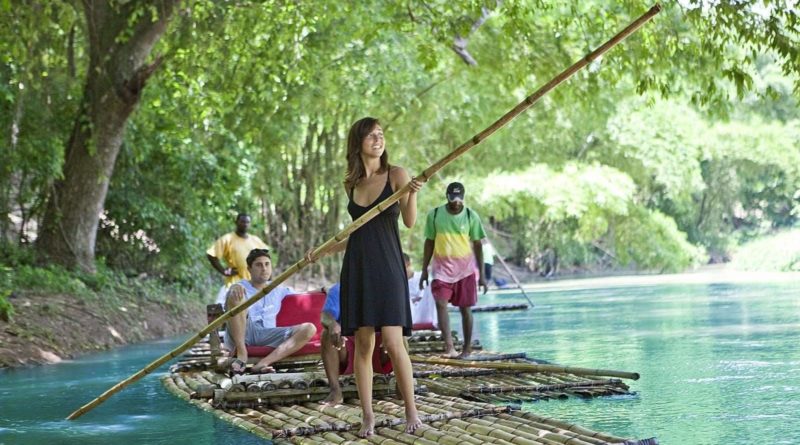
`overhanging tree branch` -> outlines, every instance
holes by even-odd
[[[481,7],[481,16],[473,24],[466,36],[456,35],[451,49],[458,54],[467,65],[473,66],[477,66],[477,62],[474,58],[468,51],[466,48],[469,42],[469,38],[476,32],[478,28],[486,22],[492,13],[493,11],[485,7]],[[496,4],[496,8],[499,8],[502,4],[504,0],[497,0]]]

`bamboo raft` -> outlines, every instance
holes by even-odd
[[[310,444],[367,442],[387,445],[402,444],[543,444],[597,445],[601,444],[648,445],[659,443],[653,438],[636,440],[590,430],[582,427],[521,410],[519,403],[572,397],[589,398],[632,393],[618,375],[627,378],[638,378],[635,373],[563,367],[529,359],[524,353],[498,354],[478,350],[466,360],[436,359],[443,350],[441,335],[438,331],[421,331],[410,338],[408,344],[412,356],[418,409],[424,425],[413,434],[404,433],[404,410],[396,389],[394,376],[376,374],[373,381],[376,419],[375,436],[362,440],[355,435],[360,426],[360,410],[354,376],[342,376],[340,382],[345,402],[335,408],[319,404],[329,393],[328,383],[318,355],[294,357],[276,364],[277,372],[269,374],[247,374],[229,377],[219,367],[220,362],[207,342],[199,344],[184,355],[161,380],[171,393],[220,418],[274,443]]]

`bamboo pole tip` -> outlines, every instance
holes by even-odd
[[[661,12],[663,8],[660,2],[653,5],[652,9],[650,10],[656,13],[657,13]]]

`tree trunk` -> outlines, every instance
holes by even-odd
[[[82,103],[66,148],[63,178],[55,183],[49,198],[37,247],[45,256],[58,263],[70,267],[76,266],[87,271],[94,271],[95,242],[98,224],[114,166],[122,141],[127,121],[139,101],[141,92],[147,80],[160,63],[160,59],[148,64],[148,59],[154,45],[164,33],[179,0],[155,0],[147,2],[109,2],[105,0],[83,0],[89,39],[89,64]],[[139,18],[134,24],[128,21],[137,14]],[[151,11],[157,11],[157,16],[151,15]]]

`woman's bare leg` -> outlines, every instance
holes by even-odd
[[[397,379],[398,388],[404,401],[405,412],[406,416],[406,433],[412,433],[423,424],[419,419],[414,397],[413,374],[411,362],[403,340],[402,327],[398,326],[387,326],[382,328],[382,339],[384,348],[390,356],[395,374]]]
[[[372,362],[372,357],[375,344],[375,335],[373,327],[360,327],[355,334],[355,347],[354,368],[357,388],[362,410],[362,425],[360,430],[357,435],[362,438],[374,435],[374,414],[372,404],[372,385],[373,381]]]

